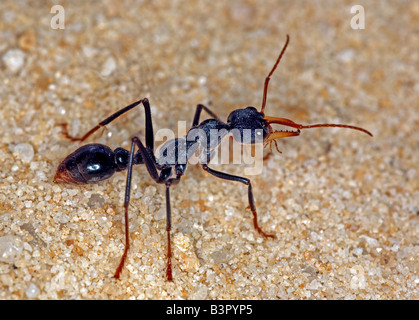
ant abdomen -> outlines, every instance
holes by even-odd
[[[119,169],[115,159],[115,153],[107,146],[100,144],[89,144],[79,148],[64,159],[60,164],[54,178],[54,182],[59,183],[82,184],[96,183],[109,178]],[[119,157],[120,161],[127,163],[128,151],[124,152],[118,150]],[[117,148],[123,150],[125,149]]]

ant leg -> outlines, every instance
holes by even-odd
[[[203,109],[212,117],[215,119],[219,120],[218,116],[213,113],[210,109],[205,106],[201,104],[198,104],[196,108],[196,109],[192,125],[192,127],[197,126],[199,123],[199,121],[202,110]]]
[[[248,186],[248,193],[249,205],[253,215],[253,220],[254,226],[258,233],[265,237],[275,238],[275,236],[270,234],[265,233],[259,226],[257,220],[257,213],[254,199],[253,195],[252,186],[250,180],[244,177],[237,176],[222,172],[209,168],[207,164],[201,164],[202,168],[209,173],[219,178],[232,181],[237,181],[242,183]]]
[[[263,98],[262,100],[261,113],[264,114],[264,110],[266,105],[267,96],[268,86],[270,79],[278,65],[287,47],[289,42],[289,35],[287,35],[286,43],[285,44],[273,67],[268,75],[265,79],[264,86]]]
[[[122,270],[124,265],[130,245],[129,240],[129,222],[128,211],[130,199],[130,195],[132,176],[132,170],[134,162],[134,156],[135,142],[133,137],[131,145],[130,153],[129,158],[126,185],[124,203],[124,208],[125,212],[124,216],[125,220],[125,248],[119,264],[117,269],[114,275],[115,278],[119,279]]]
[[[268,160],[271,156],[272,154],[272,150],[270,150],[270,151],[266,153],[267,154],[263,156],[263,161],[264,161]]]
[[[135,145],[137,145],[143,158],[147,168],[150,175],[155,181],[160,182],[156,167],[150,155],[150,154],[144,146],[141,141],[138,137],[133,137],[129,156],[126,186],[124,204],[125,216],[125,248],[118,267],[114,275],[115,278],[119,278],[121,272],[125,262],[130,245],[129,242],[129,222],[128,211],[130,199],[130,195],[132,176],[132,170],[134,163]]]
[[[167,238],[167,253],[166,276],[168,281],[173,281],[172,270],[172,261],[171,238],[171,214],[170,191],[170,185],[178,183],[183,173],[177,173],[176,178],[167,179],[166,182],[164,177],[159,176],[154,160],[151,158],[150,154],[144,146],[139,138],[135,137],[132,140],[134,145],[136,143],[142,156],[147,169],[151,177],[158,183],[166,183],[166,212],[167,222],[166,226]],[[133,153],[133,146],[132,151]]]
[[[166,184],[166,221],[167,243],[167,255],[166,272],[166,276],[168,281],[172,281],[173,280],[172,271],[172,260],[171,239],[170,237],[171,233],[171,214],[170,193],[170,184]]]
[[[153,150],[154,148],[154,142],[153,129],[149,102],[147,98],[144,98],[133,103],[121,109],[102,121],[97,125],[80,138],[74,137],[69,134],[66,129],[66,124],[61,125],[64,129],[63,133],[69,140],[74,141],[83,141],[87,139],[91,135],[99,129],[105,126],[123,114],[127,112],[142,103],[144,107],[145,113],[146,137],[146,143],[147,147]]]
[[[166,221],[167,243],[167,255],[166,272],[166,276],[168,281],[172,281],[173,280],[172,271],[172,261],[171,238],[171,214],[170,191],[170,186],[173,184],[177,184],[179,181],[181,176],[177,176],[176,178],[170,179],[166,182],[166,216],[167,220]]]
[[[141,155],[145,164],[150,177],[158,183],[162,183],[162,181],[160,178],[157,170],[155,161],[149,151],[152,151],[148,148],[144,147],[144,146],[141,140],[137,137],[133,137],[131,142],[135,143],[138,147]]]

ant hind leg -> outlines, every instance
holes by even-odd
[[[205,106],[201,104],[198,104],[196,108],[196,109],[192,125],[192,127],[199,125],[200,117],[202,110],[204,110],[213,118],[219,120],[219,117],[208,108]]]
[[[144,107],[145,113],[146,137],[146,146],[153,150],[154,146],[154,138],[150,107],[148,99],[144,98],[133,103],[119,110],[107,118],[103,120],[80,138],[71,136],[68,132],[66,123],[62,124],[58,124],[63,128],[62,134],[68,139],[72,141],[78,141],[83,142],[95,132],[99,129],[104,127],[123,114],[127,112],[142,103]]]

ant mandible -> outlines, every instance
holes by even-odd
[[[234,175],[212,169],[208,165],[215,151],[223,138],[234,131],[239,134],[233,134],[233,138],[241,144],[276,143],[275,139],[300,135],[300,130],[318,127],[338,127],[358,130],[372,136],[370,132],[360,127],[342,124],[325,124],[303,125],[288,119],[266,116],[264,112],[266,104],[268,85],[271,77],[278,65],[289,43],[288,34],[286,42],[272,69],[265,80],[262,104],[260,112],[252,106],[232,111],[228,117],[226,123],[222,122],[212,111],[202,104],[197,105],[191,128],[188,132],[187,136],[166,141],[161,148],[158,157],[154,153],[154,137],[149,100],[145,98],[126,106],[102,121],[82,137],[78,138],[69,135],[65,124],[62,125],[64,135],[72,141],[84,141],[95,132],[138,105],[142,104],[145,112],[145,146],[140,138],[136,136],[131,139],[131,147],[129,151],[122,148],[117,148],[113,151],[107,146],[100,144],[89,144],[81,147],[69,155],[60,163],[54,178],[55,183],[84,184],[96,183],[108,179],[116,172],[127,170],[124,204],[125,214],[125,248],[115,273],[113,277],[119,278],[125,262],[130,245],[128,208],[129,208],[133,165],[144,164],[150,176],[155,182],[166,185],[167,245],[166,275],[168,280],[172,281],[171,219],[170,187],[177,184],[186,171],[188,159],[197,152],[201,155],[200,164],[205,171],[218,178],[242,183],[248,187],[248,201],[253,217],[253,223],[256,230],[260,235],[266,238],[274,238],[274,235],[265,233],[258,224],[257,213],[251,183],[248,178]],[[271,124],[278,124],[294,128],[297,130],[273,130]],[[202,110],[206,111],[211,118],[200,122],[200,117]],[[214,139],[209,132],[213,130],[225,132]],[[138,149],[135,153],[135,145]]]

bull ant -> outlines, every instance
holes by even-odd
[[[125,262],[130,245],[128,207],[129,209],[133,165],[144,164],[150,176],[156,183],[164,184],[166,188],[167,240],[167,253],[166,272],[167,280],[172,281],[171,219],[170,187],[179,183],[186,170],[188,161],[194,153],[199,153],[201,167],[210,174],[221,179],[239,182],[247,186],[248,190],[248,201],[253,217],[253,225],[257,232],[265,238],[274,238],[274,235],[265,233],[258,224],[256,207],[250,180],[244,177],[234,175],[212,169],[208,165],[215,151],[220,144],[222,139],[229,134],[233,134],[233,138],[239,143],[253,145],[260,143],[270,144],[279,138],[291,137],[300,135],[300,130],[319,127],[338,127],[358,130],[372,136],[370,132],[360,127],[342,124],[325,124],[303,125],[288,119],[268,116],[265,115],[268,86],[271,77],[278,65],[289,43],[289,35],[287,40],[271,71],[265,79],[262,103],[260,111],[251,106],[245,108],[232,111],[228,117],[226,123],[222,122],[212,111],[202,104],[197,105],[191,128],[185,137],[173,139],[165,142],[158,155],[154,154],[154,137],[149,100],[144,98],[126,106],[102,121],[80,138],[74,137],[68,134],[65,123],[63,126],[63,134],[72,141],[84,141],[99,129],[107,125],[120,116],[139,105],[143,105],[145,113],[145,146],[140,138],[136,136],[132,138],[130,151],[120,148],[112,150],[107,146],[100,144],[88,144],[81,147],[69,155],[60,163],[54,178],[55,183],[84,184],[96,183],[110,178],[116,172],[127,170],[126,186],[124,203],[125,215],[125,248],[115,273],[113,277],[119,278]],[[274,130],[271,125],[277,124],[294,128],[296,130]],[[200,122],[200,116],[203,109],[211,118]],[[221,133],[214,138],[211,133],[214,130]]]

